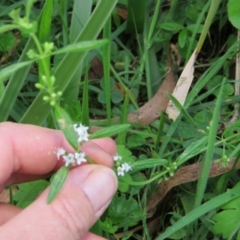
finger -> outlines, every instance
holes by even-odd
[[[97,165],[90,165],[88,164],[71,170],[67,179],[61,191],[51,204],[46,204],[46,200],[49,189],[43,192],[36,201],[5,224],[0,229],[0,239],[37,239],[50,239],[57,239],[61,240],[70,239],[79,239],[85,235],[88,230],[105,210],[117,188],[117,183],[116,176],[111,169]],[[12,230],[14,225],[14,232]]]
[[[37,175],[45,174],[53,170],[56,165],[57,161],[55,152],[57,147],[63,146],[66,149],[70,151],[72,150],[71,146],[69,145],[61,132],[44,128],[28,125],[9,123],[0,123],[0,144],[2,151],[0,151],[0,160],[1,158],[0,167],[0,183],[5,183],[10,176],[14,173],[36,174]]]
[[[113,167],[113,157],[110,153],[105,151],[101,146],[97,145],[97,141],[94,142],[90,141],[83,144],[83,146],[81,148],[82,151],[91,159],[96,163],[102,165],[104,165],[108,167]],[[102,143],[107,141],[101,141]],[[103,146],[103,143],[102,146],[105,147],[107,146]],[[99,140],[98,144],[100,142]],[[101,139],[104,140],[106,139]]]
[[[0,226],[2,225],[14,217],[19,213],[20,213],[22,209],[19,208],[15,206],[4,203],[0,203]]]
[[[84,236],[81,240],[107,240],[104,238],[91,233],[88,233],[85,235]]]
[[[109,149],[109,152],[113,152],[116,148],[116,144],[115,143],[112,139],[108,138],[104,139],[97,139],[100,141],[96,141],[93,144],[91,141],[84,143],[84,144],[81,149],[85,152],[86,155],[90,157],[93,161],[94,163],[107,166],[108,167],[112,168],[114,163],[112,156],[112,154],[109,154],[98,145],[96,143],[100,142],[100,144],[104,147]],[[9,179],[7,183],[8,185],[14,182],[15,183],[19,183],[36,180],[41,178],[45,178],[50,176],[52,174],[50,173],[43,175],[37,175],[17,173],[13,173],[15,174],[10,178]],[[63,165],[64,163],[63,161],[59,161],[54,169],[56,171],[59,167]]]
[[[92,139],[91,142],[93,142],[100,146],[103,149],[107,152],[112,155],[115,155],[117,151],[116,144],[111,138],[103,138],[99,139]]]
[[[48,129],[31,125],[17,124],[8,122],[8,123],[0,123],[0,144],[2,151],[0,151],[0,160],[1,158],[0,167],[0,190],[6,185],[37,179],[45,176],[54,169],[56,170],[60,165],[60,163],[57,159],[55,153],[57,148],[61,147],[70,152],[74,151],[60,131]],[[114,142],[110,139],[94,140],[94,141],[105,149],[109,147],[108,152],[113,153],[116,148]],[[104,165],[111,166],[112,159],[107,158],[110,163],[105,161],[99,161]]]

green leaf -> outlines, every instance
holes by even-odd
[[[13,197],[13,201],[16,201],[18,207],[24,208],[31,204],[39,195],[41,193],[42,193],[49,184],[48,181],[44,180],[38,180],[33,182],[23,183],[18,185],[19,190],[15,193]]]
[[[8,32],[6,33],[1,35],[0,42],[0,50],[1,52],[5,52],[9,50],[14,47],[14,46],[16,42],[16,38],[12,32]]]
[[[142,33],[143,31],[145,19],[146,11],[146,0],[128,0],[128,7],[127,5],[128,11],[127,26],[126,31],[129,33],[136,33],[134,32]]]
[[[207,202],[196,208],[182,218],[171,226],[167,228],[165,232],[161,233],[161,235],[155,239],[158,240],[162,240],[166,239],[172,234],[193,222],[194,221],[198,219],[205,214],[210,211],[226,203],[239,197],[240,195],[240,186],[236,185],[233,189],[230,190],[225,193],[218,195],[220,196],[215,197]]]
[[[5,90],[5,86],[3,82],[0,82],[0,100],[2,96],[3,95]]]
[[[181,24],[176,22],[167,22],[159,24],[159,27],[162,29],[173,32],[179,31],[183,29],[185,27]]]
[[[179,47],[182,48],[184,47],[187,41],[188,33],[187,29],[182,29],[184,30],[181,30],[178,36],[178,39]]]
[[[168,94],[168,96],[173,103],[177,108],[180,112],[181,111],[184,116],[189,123],[193,125],[196,125],[194,121],[187,111],[186,110],[181,104],[172,94]]]
[[[228,9],[228,12],[229,20],[235,28],[240,29],[240,5],[239,0],[229,0],[227,5]]]
[[[195,156],[200,153],[204,151],[207,144],[208,138],[207,136],[204,137],[190,144],[185,150],[176,160],[177,164],[179,165],[183,163],[194,156]]]
[[[55,116],[57,120],[59,127],[63,132],[66,137],[68,141],[73,147],[76,150],[78,150],[78,145],[77,136],[76,132],[75,132],[73,127],[73,123],[69,115],[64,109],[59,106],[56,106],[54,109]]]
[[[112,102],[116,104],[121,102],[123,100],[123,96],[122,92],[118,89],[117,89],[113,91],[111,95],[111,98]]]
[[[119,125],[116,125],[104,128],[101,129],[94,133],[90,136],[90,139],[98,138],[109,137],[113,136],[119,133],[128,129],[131,125],[129,124],[123,124]]]
[[[7,80],[7,78],[11,76],[14,72],[26,66],[31,64],[33,62],[31,61],[28,61],[24,62],[13,64],[5,68],[0,71],[0,82],[2,82],[6,80]]]
[[[93,40],[97,38],[107,20],[111,13],[117,2],[116,0],[107,0],[103,1],[98,1],[98,3],[87,23],[74,42],[81,42]],[[63,92],[66,88],[74,75],[81,65],[86,53],[76,53],[72,52],[65,55],[60,63],[55,70],[54,73],[56,80],[55,87],[56,85],[56,91],[60,91]],[[22,123],[28,123],[37,125],[41,125],[47,117],[51,110],[52,106],[46,104],[43,100],[44,93],[45,92],[41,91],[36,98],[26,113],[21,120]]]
[[[234,231],[235,229],[239,228],[240,224],[240,217],[239,219],[240,213],[240,198],[237,198],[233,200],[222,206],[219,212],[213,216],[212,220],[216,222],[215,223],[212,229],[212,231],[216,234],[221,234],[224,239],[230,237],[230,236]]]
[[[129,190],[129,185],[127,181],[126,180],[132,181],[132,179],[130,175],[129,174],[125,174],[124,177],[120,177],[118,180],[118,191],[122,192],[123,193],[127,193]]]
[[[185,12],[188,18],[190,18],[193,22],[197,22],[197,21],[199,17],[200,12],[199,12],[198,8],[194,5],[192,4],[190,4],[186,7]]]
[[[64,184],[69,172],[69,167],[64,166],[63,165],[53,177],[50,187],[49,193],[47,198],[47,202],[48,204],[51,203],[60,191],[62,188],[63,184]]]
[[[18,29],[18,25],[13,24],[9,25],[11,24],[7,25],[2,25],[0,28],[0,34],[2,34],[2,33],[10,31],[14,29]]]
[[[180,122],[177,130],[180,137],[184,139],[187,139],[192,138],[196,136],[196,128],[192,125],[186,122]]]
[[[156,166],[161,166],[167,163],[168,163],[168,161],[164,159],[159,159],[151,158],[149,159],[141,160],[135,161],[135,162],[131,164],[132,169],[131,173],[137,171],[144,169],[158,167]]]
[[[79,42],[70,44],[65,47],[62,48],[52,53],[53,55],[65,53],[78,52],[85,52],[94,49],[99,48],[107,44],[108,42],[107,38],[102,40],[88,41]]]
[[[125,195],[121,193],[121,196],[115,195],[108,209],[108,214],[112,221],[113,225],[117,224],[119,228],[123,226],[134,226],[142,217],[142,212],[137,201],[133,198],[129,198],[127,199]]]

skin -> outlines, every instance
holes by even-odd
[[[46,201],[49,189],[47,188],[30,206],[23,210],[17,207],[8,204],[0,203],[0,239],[16,240],[21,239],[30,240],[41,239],[50,240],[54,239],[63,240],[102,240],[103,238],[87,232],[93,224],[104,212],[111,200],[117,188],[117,181],[115,173],[110,169],[113,165],[113,160],[112,156],[116,153],[116,146],[113,140],[109,138],[88,141],[80,149],[97,164],[86,164],[71,169],[68,177],[61,191],[50,205]],[[62,147],[69,152],[73,152],[72,148],[68,143],[63,135],[60,131],[43,128],[30,125],[7,123],[0,123],[0,193],[7,185],[30,181],[46,177],[63,165],[62,160],[58,161],[55,152],[58,147]]]

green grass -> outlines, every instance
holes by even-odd
[[[116,141],[122,161],[132,164],[132,171],[119,178],[119,188],[104,216],[99,220],[94,231],[109,239],[240,239],[239,227],[236,223],[231,229],[223,219],[229,218],[226,208],[233,205],[233,220],[238,210],[240,176],[234,167],[239,168],[239,140],[240,120],[231,118],[240,110],[233,106],[240,101],[239,95],[235,95],[234,88],[240,77],[235,72],[236,57],[239,50],[237,32],[240,27],[240,16],[236,0],[210,1],[191,1],[115,0],[93,1],[85,0],[63,1],[41,1],[32,5],[30,0],[25,7],[23,1],[7,1],[0,6],[0,52],[2,59],[0,73],[0,121],[11,121],[39,125],[51,128],[58,128],[57,120],[62,117],[69,123],[81,122],[91,127],[92,137],[112,136]],[[160,96],[148,105],[147,111],[143,106],[152,99],[169,75],[169,66],[174,72],[174,82],[178,79],[195,48],[198,54],[195,64],[194,80],[183,106],[170,92]],[[33,186],[24,185],[23,195],[12,196],[13,203],[24,208],[46,187],[46,181],[36,182],[36,191],[32,193]],[[158,109],[166,99],[170,99],[181,112],[175,121],[170,120],[164,110],[160,113]],[[19,24],[18,15],[11,14],[13,19],[9,21],[9,12],[21,6],[29,28]],[[64,169],[62,181],[55,183],[57,190],[50,196],[51,201],[61,188],[67,173]],[[72,132],[62,129],[73,147],[77,147]],[[190,169],[183,180],[179,174],[187,165]],[[20,32],[21,44],[16,44],[16,31]],[[221,171],[228,166],[230,160],[235,162],[232,169]],[[51,93],[62,92],[61,96],[51,97]],[[211,163],[218,163],[220,168],[214,169]],[[194,169],[196,161],[200,163],[200,169]],[[166,62],[170,53],[172,64]],[[50,42],[54,44],[52,48],[44,42]],[[200,176],[195,176],[196,172],[200,172]],[[117,14],[120,9],[122,15]]]

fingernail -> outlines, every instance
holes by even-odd
[[[113,196],[117,188],[117,182],[115,173],[110,169],[102,168],[97,168],[90,173],[84,181],[82,186],[83,190],[91,201],[94,211],[96,212],[103,208],[111,199]]]

